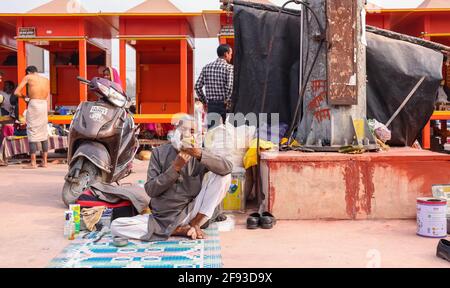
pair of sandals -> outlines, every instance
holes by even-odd
[[[276,223],[276,219],[271,213],[267,212],[263,212],[262,214],[256,213],[251,213],[247,219],[247,229],[255,229],[259,228],[266,229],[272,229],[273,227]]]

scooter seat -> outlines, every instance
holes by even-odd
[[[131,202],[127,200],[119,200],[121,201],[115,203],[111,203],[104,201],[101,200],[96,197],[89,188],[82,193],[76,202],[76,203],[80,205],[81,208],[90,207],[104,206],[107,208],[115,208],[126,207],[133,206]]]

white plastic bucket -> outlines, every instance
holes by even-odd
[[[428,237],[439,238],[443,238],[447,236],[447,221],[446,216],[447,202],[445,199],[433,198],[417,198],[417,235]]]

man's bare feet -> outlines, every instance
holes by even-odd
[[[205,233],[203,231],[200,227],[201,226],[196,225],[194,226],[192,226],[195,230],[196,235],[198,239],[205,239],[206,237]]]
[[[201,239],[202,239],[206,238],[204,233],[201,228],[201,224],[203,223],[203,224],[207,222],[208,220],[207,216],[201,213],[199,213],[190,221],[189,225],[195,229],[196,238]]]
[[[188,238],[189,237],[191,237],[192,240],[196,240],[198,236],[196,232],[196,231],[195,227],[191,227],[191,225],[187,233]]]
[[[30,165],[24,166],[23,169],[35,169],[37,168],[36,155],[37,154],[33,153],[29,155],[31,160]]]
[[[35,165],[30,165],[32,164],[21,167],[24,169],[35,169],[38,167]]]
[[[42,163],[38,165],[39,167],[46,168],[48,167],[48,164],[46,163]]]
[[[172,236],[184,236],[190,238],[194,240],[199,239],[203,239],[205,238],[205,234],[204,233],[200,228],[199,226],[195,226],[185,225],[186,226],[181,226],[177,227],[175,231],[172,234]]]
[[[189,225],[183,225],[185,226],[180,226],[176,228],[174,232],[173,231],[172,236],[188,236],[188,233],[192,227]]]

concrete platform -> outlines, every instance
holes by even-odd
[[[315,220],[280,220],[272,230],[259,229],[255,230],[245,230],[245,217],[238,217],[235,231],[220,233],[224,267],[228,268],[233,267],[246,268],[257,267],[268,268],[272,267],[291,268],[299,267],[318,268],[330,267],[347,268],[353,267],[362,268],[387,268],[430,267],[450,268],[450,263],[435,256],[439,239],[426,238],[415,235],[416,229],[416,220],[341,220],[337,221]]]
[[[272,230],[246,230],[245,225],[246,215],[237,216],[236,228],[232,231],[220,233],[223,263],[225,268],[240,267],[438,267],[445,268],[450,266],[449,262],[440,259],[435,256],[438,239],[423,238],[415,235],[416,225],[414,220],[331,221],[279,221]],[[61,191],[63,184],[63,178],[67,170],[67,165],[52,165],[47,169],[23,170],[21,165],[11,165],[7,167],[0,167],[0,228],[0,267],[45,267],[71,242],[63,237],[64,213],[65,208],[61,199]],[[145,179],[148,162],[134,161],[134,172],[124,182],[136,183],[139,179]]]
[[[262,169],[265,181],[262,186],[269,195],[268,200],[269,210],[275,214],[279,219],[294,220],[329,219],[416,219],[416,197],[431,196],[431,185],[436,184],[450,184],[450,155],[436,153],[428,151],[409,148],[394,148],[387,152],[369,153],[354,155],[335,153],[267,152],[262,153]]]

